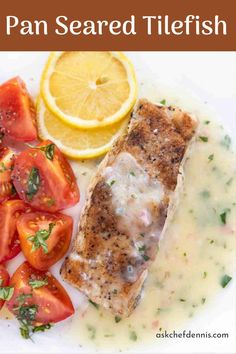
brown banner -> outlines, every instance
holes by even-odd
[[[194,50],[203,51],[224,50],[231,51],[236,50],[236,0],[216,0],[166,0],[162,1],[154,0],[128,0],[124,1],[104,0],[91,1],[66,0],[62,1],[42,0],[21,0],[13,1],[9,0],[1,4],[0,21],[0,50],[112,50],[177,51]]]

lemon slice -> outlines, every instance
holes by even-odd
[[[131,109],[135,102],[137,94],[137,85],[133,66],[125,55],[119,52],[54,52],[50,55],[42,76],[41,85],[41,94],[48,109],[66,123],[76,127],[86,129],[105,126],[122,120]]]
[[[126,131],[129,119],[129,115],[121,121],[110,126],[93,129],[85,130],[69,126],[59,119],[47,109],[42,99],[39,96],[37,103],[37,118],[39,135],[41,139],[48,139],[54,142],[66,156],[75,159],[87,159],[96,157],[105,154],[110,149],[116,138]]]

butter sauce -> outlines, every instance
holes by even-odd
[[[106,168],[104,172],[104,176],[111,189],[113,207],[117,216],[118,223],[117,226],[119,231],[129,235],[134,242],[133,257],[148,260],[155,257],[157,245],[163,228],[163,218],[160,214],[158,208],[161,201],[164,196],[164,190],[159,181],[151,180],[148,174],[137,162],[133,156],[126,152],[122,152],[117,157],[114,163]],[[134,282],[136,279],[135,272],[130,272],[132,277],[128,281]]]
[[[159,251],[146,280],[141,302],[129,318],[122,319],[90,303],[86,308],[80,309],[78,315],[74,317],[66,333],[69,338],[79,344],[102,350],[127,350],[131,348],[157,344],[156,333],[180,328],[183,324],[187,325],[193,316],[199,316],[202,310],[207,307],[215,294],[224,291],[222,280],[225,275],[233,276],[235,265],[236,239],[236,176],[235,155],[231,150],[231,140],[222,128],[212,121],[201,120],[199,135],[192,153],[187,160],[184,169],[185,180],[178,207],[162,238]],[[117,202],[117,208],[125,207]]]

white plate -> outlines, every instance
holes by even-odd
[[[212,52],[131,52],[127,54],[134,63],[137,73],[140,86],[140,95],[167,100],[197,114],[203,114],[213,116],[225,126],[232,136],[236,134],[236,53]],[[229,332],[229,339],[184,339],[164,341],[161,345],[151,348],[150,353],[235,353],[236,343],[235,335],[236,331],[236,284],[235,279],[229,290],[225,291],[223,296],[217,297],[212,305],[201,315],[188,324],[188,328],[195,332],[200,329],[204,332]],[[66,321],[54,327],[51,331],[35,336],[35,342],[23,340],[19,335],[17,323],[13,321],[0,320],[0,353],[86,353],[90,351],[85,348],[80,348],[79,344],[73,344],[68,339],[63,337],[63,328],[67,325]],[[44,52],[0,52],[0,83],[18,74],[25,80],[32,95],[36,97],[39,89],[39,81],[43,66],[47,57],[48,53]],[[78,292],[68,285],[64,284],[69,292],[76,307],[78,307],[83,299]],[[82,189],[82,203],[71,211],[78,221],[78,212],[83,201],[84,191]],[[11,273],[17,264],[21,262],[23,258],[19,257],[9,267]],[[52,271],[58,276],[59,264]],[[114,347],[113,352],[117,352]]]

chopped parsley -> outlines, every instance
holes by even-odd
[[[19,305],[19,306],[23,305],[25,301],[27,298],[31,298],[32,296],[32,294],[27,294],[23,293],[19,295],[16,299],[18,301]],[[16,309],[18,309],[17,307]]]
[[[141,252],[141,253],[145,251],[146,250],[146,246],[144,245],[138,248],[139,252]]]
[[[203,142],[208,142],[208,137],[204,136],[199,136],[199,139]]]
[[[222,288],[225,288],[232,279],[232,277],[226,274],[221,278],[220,285],[221,283]]]
[[[55,144],[51,143],[51,144],[45,146],[39,147],[40,150],[45,152],[45,154],[47,158],[48,159],[52,161],[54,157],[55,148]]]
[[[36,193],[37,193],[39,188],[40,182],[40,178],[39,171],[37,168],[33,167],[30,172],[27,184],[27,189],[26,194],[29,200],[31,201]]]
[[[163,105],[166,105],[166,99],[164,99],[159,102]]]
[[[99,309],[99,305],[96,303],[89,299],[89,303],[93,305],[97,310]]]
[[[135,341],[137,341],[137,335],[135,331],[131,331],[129,336],[130,340]]]
[[[204,123],[206,125],[210,124],[210,120],[205,120]]]
[[[31,338],[31,334],[34,333],[39,332],[43,332],[46,330],[51,328],[51,324],[48,324],[50,323],[44,325],[34,326],[34,324],[36,320],[36,315],[38,311],[38,306],[34,304],[30,305],[29,306],[26,302],[27,299],[32,297],[32,294],[27,294],[21,293],[16,299],[17,303],[18,301],[18,306],[14,307],[15,314],[20,324],[20,332],[22,337],[26,339],[27,339]]]
[[[222,224],[226,224],[227,220],[227,213],[230,212],[230,208],[229,210],[228,208],[224,210],[220,215],[220,219]]]
[[[115,322],[118,323],[121,321],[121,317],[116,315],[115,318]]]
[[[12,287],[7,286],[5,287],[0,287],[0,300],[4,300],[6,301],[10,300],[14,292],[14,288]]]
[[[151,258],[150,257],[144,254],[143,256],[142,254],[143,259],[146,261],[147,261]]]
[[[116,180],[112,180],[109,182],[108,180],[107,184],[110,186],[114,185],[116,182]]]
[[[3,172],[7,171],[7,167],[6,166],[2,161],[0,164],[1,169],[0,167],[0,173],[5,173]]]
[[[54,205],[55,205],[55,200],[53,198],[49,198],[47,201],[47,205],[50,207]]]
[[[135,173],[132,171],[130,171],[130,175],[135,176]]]
[[[221,145],[224,146],[228,151],[231,145],[231,139],[229,135],[225,135],[223,139],[221,141]]]
[[[211,162],[214,158],[214,154],[210,154],[208,157],[209,162]]]
[[[51,329],[52,325],[49,323],[48,324],[37,326],[35,326],[32,330],[33,333],[40,332],[45,332],[43,331]]]
[[[42,287],[46,285],[48,285],[48,283],[47,279],[42,280],[38,280],[30,279],[29,281],[29,285],[34,289],[36,289]]]
[[[17,308],[18,312],[16,316],[20,324],[20,332],[22,337],[26,339],[28,339],[30,338],[30,334],[33,330],[34,327],[33,324],[35,320],[37,311],[38,311],[38,306],[36,305],[21,305],[21,306]]]
[[[54,157],[55,148],[55,144],[52,143],[44,146],[33,146],[30,144],[25,144],[31,148],[38,149],[44,152],[46,157],[48,157],[46,158],[52,161]]]
[[[208,199],[210,196],[210,192],[207,190],[203,190],[200,194],[204,199]]]
[[[206,298],[202,298],[201,301],[202,304],[204,304],[206,300]]]
[[[93,339],[91,340],[95,339],[96,335],[96,328],[94,326],[88,325],[87,324],[87,328],[90,334],[90,339]]]
[[[207,272],[205,271],[204,271],[203,276],[204,280],[207,276]]]
[[[44,253],[48,253],[48,247],[46,241],[49,237],[51,234],[52,230],[55,225],[54,223],[50,223],[49,225],[49,229],[48,230],[44,229],[38,230],[35,234],[28,237],[27,239],[33,243],[33,245],[31,251],[32,252],[33,252],[41,247],[43,248]]]
[[[233,177],[231,177],[226,183],[227,186],[230,186],[233,180]]]
[[[140,233],[141,238],[142,237],[145,237],[145,234],[144,233]]]
[[[180,298],[179,301],[182,302],[186,302],[186,300],[182,298]]]

